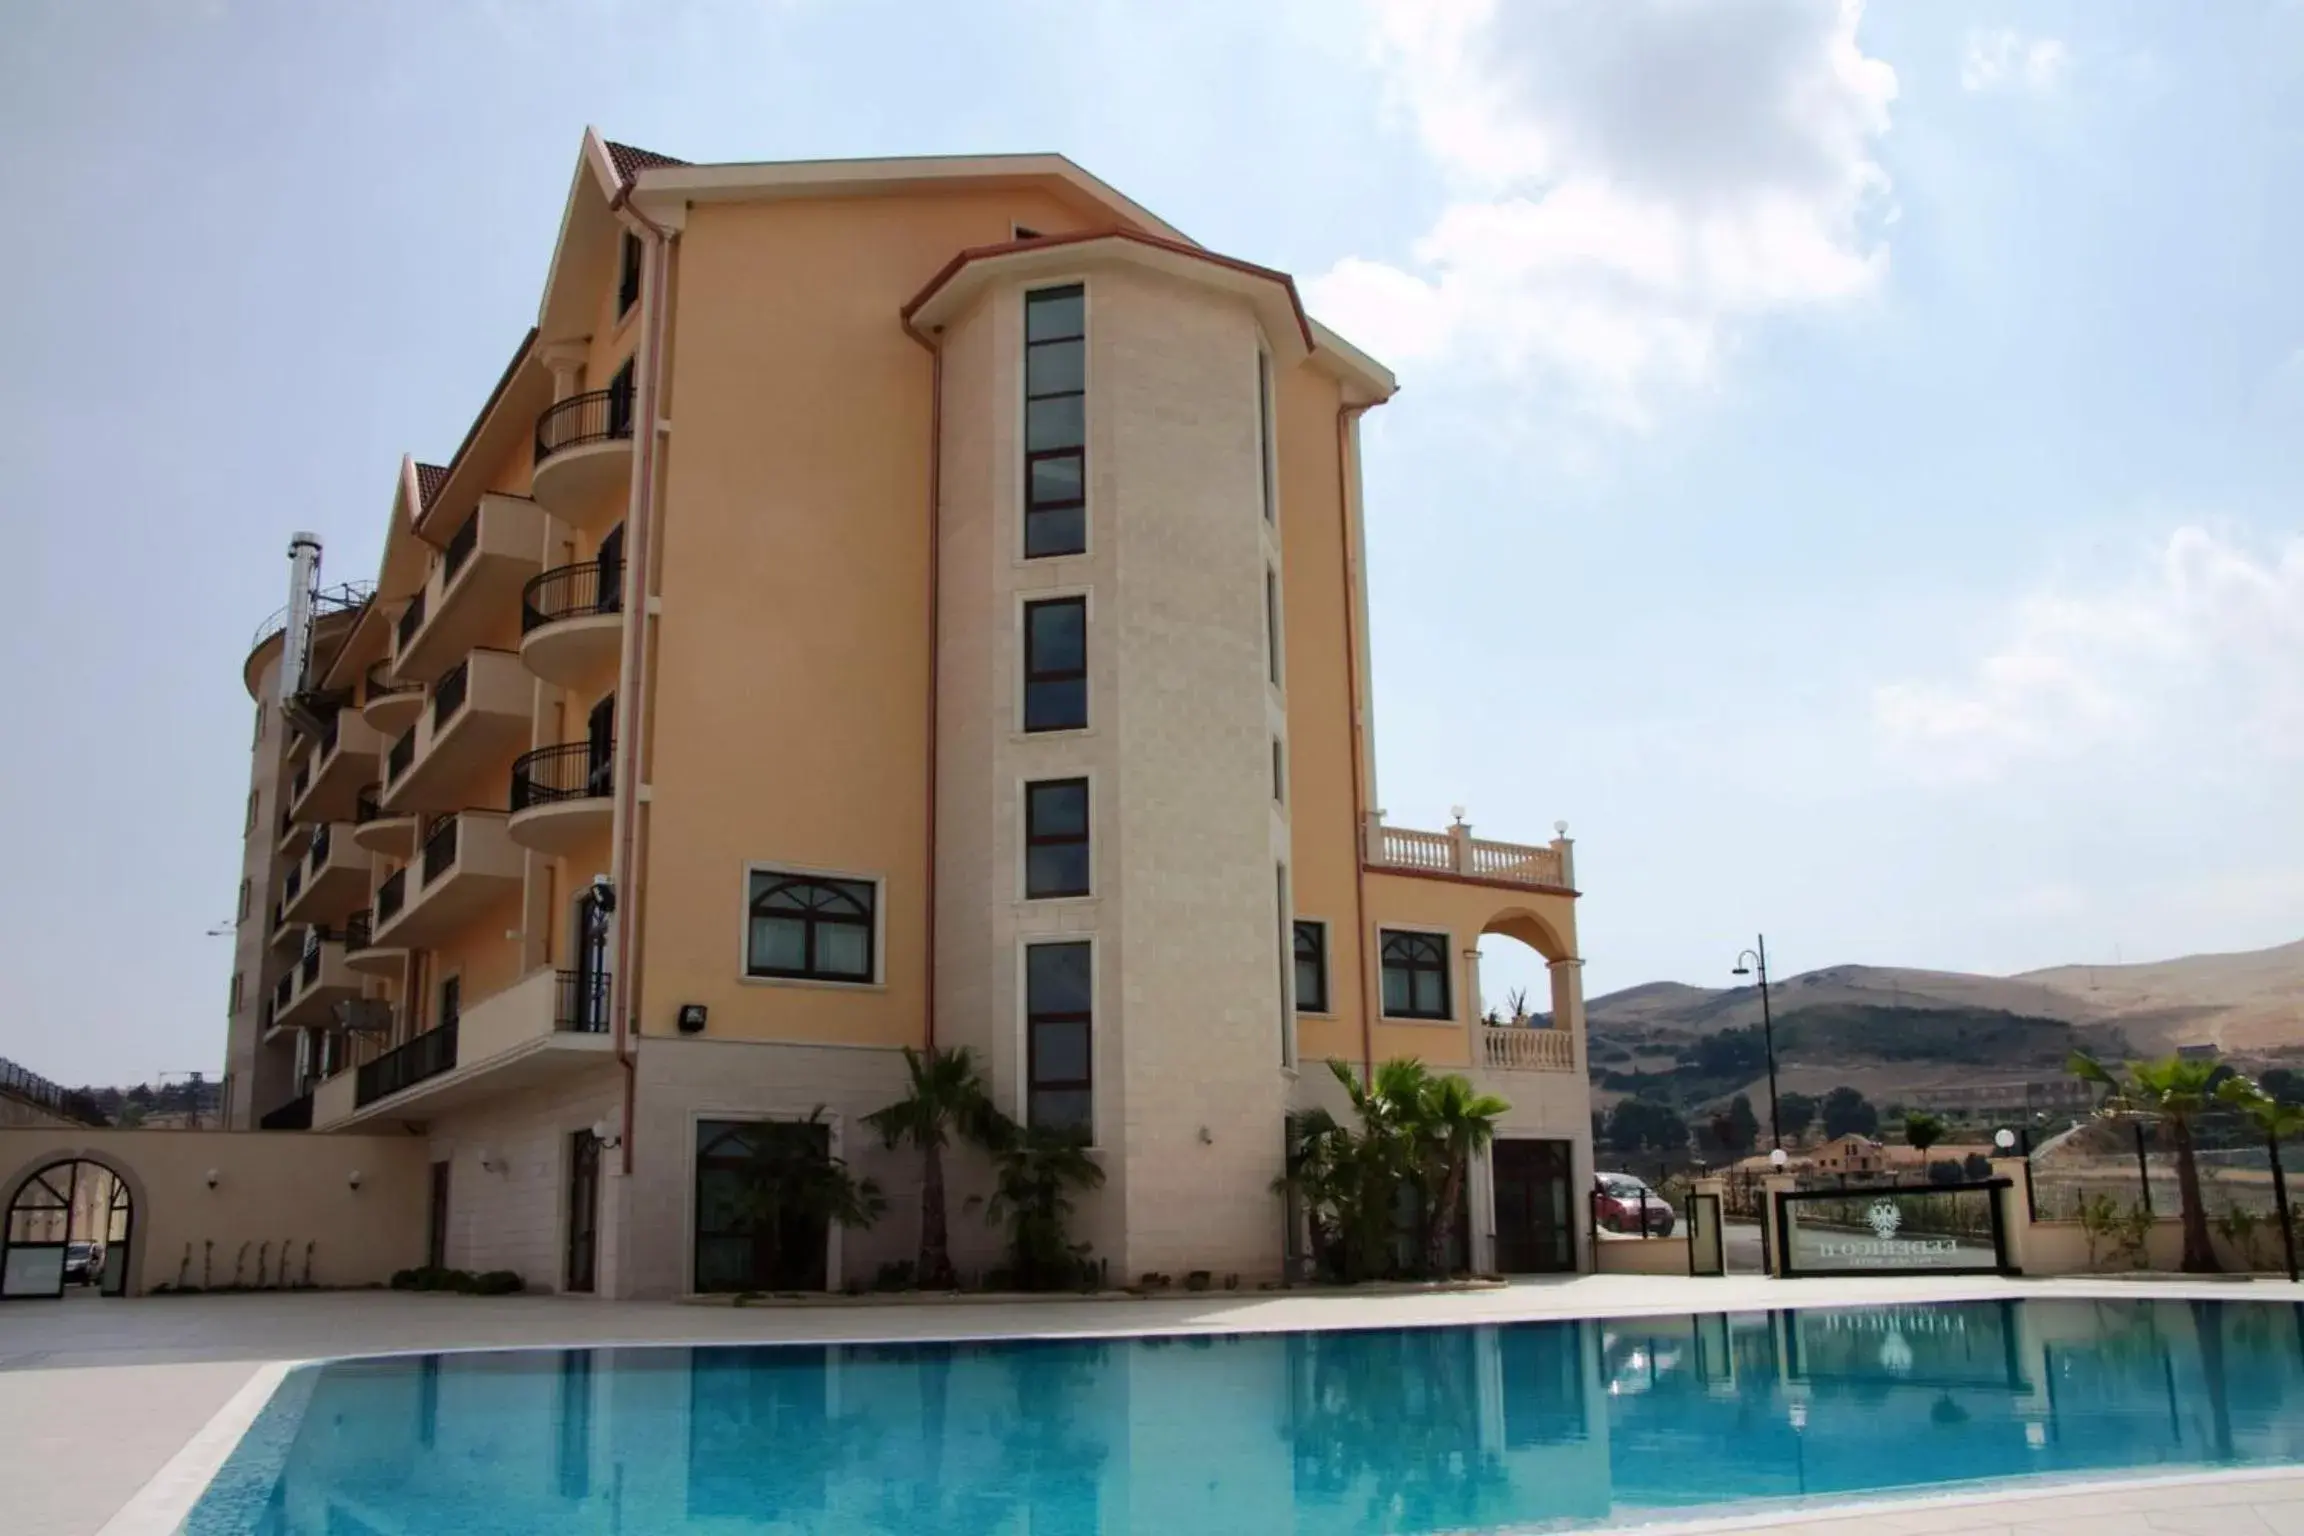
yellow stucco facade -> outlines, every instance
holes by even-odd
[[[739,1247],[713,1216],[712,1138],[823,1107],[832,1147],[888,1188],[892,1215],[871,1233],[832,1233],[818,1277],[834,1286],[912,1250],[912,1168],[857,1125],[900,1092],[902,1047],[968,1044],[1010,1114],[1071,1118],[1108,1172],[1080,1227],[1115,1272],[1280,1274],[1288,1246],[1276,1197],[1287,1111],[1334,1100],[1327,1068],[1405,1055],[1471,1074],[1514,1105],[1504,1134],[1557,1143],[1560,1178],[1590,1178],[1572,848],[1384,826],[1375,793],[1368,646],[1357,420],[1392,395],[1391,375],[1306,317],[1286,275],[1205,250],[1057,156],[693,167],[586,136],[537,323],[448,464],[400,466],[374,590],[352,595],[283,696],[276,637],[247,663],[260,720],[229,1114],[233,1125],[421,1131],[452,1209],[432,1225],[450,1263],[520,1269],[532,1286],[654,1296],[724,1288]],[[1548,1018],[1484,1025],[1476,946],[1485,932],[1520,938],[1553,962]],[[367,880],[302,897],[310,923],[274,924],[271,904],[340,838],[360,848]],[[997,1236],[955,1215],[957,1256],[989,1265]],[[953,1206],[985,1182],[962,1158]]]

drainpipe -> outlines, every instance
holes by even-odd
[[[907,334],[931,354],[931,415],[928,468],[926,621],[929,659],[925,716],[927,736],[927,774],[925,815],[926,867],[924,926],[927,971],[924,1034],[926,1049],[933,1054],[937,1046],[936,976],[939,747],[940,640],[940,530],[942,351],[938,342],[905,319],[902,323]]]
[[[1376,1005],[1371,968],[1367,964],[1370,936],[1366,922],[1367,798],[1363,777],[1363,701],[1359,674],[1356,618],[1358,591],[1353,554],[1356,527],[1351,477],[1350,432],[1356,418],[1382,401],[1340,405],[1337,415],[1337,455],[1342,533],[1339,546],[1343,586],[1346,656],[1349,699],[1348,718],[1351,769],[1354,854],[1354,945],[1361,998],[1361,1030],[1363,1082],[1373,1082],[1373,1026]]]
[[[638,995],[641,886],[640,837],[642,750],[647,718],[646,673],[659,501],[656,490],[663,352],[674,236],[627,203],[633,184],[627,181],[610,202],[610,214],[624,214],[644,228],[649,244],[643,292],[643,325],[635,384],[635,464],[626,520],[630,535],[624,604],[627,622],[619,673],[614,822],[619,830],[611,858],[611,879],[616,898],[614,941],[611,952],[611,1021],[613,1050],[623,1075],[620,1151],[622,1173],[633,1172],[636,1123],[636,1065],[630,1029]]]

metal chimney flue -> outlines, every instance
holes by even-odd
[[[293,719],[301,720],[307,713],[301,699],[308,686],[322,547],[317,534],[301,531],[293,534],[288,550],[291,574],[279,676],[278,698],[281,708]]]

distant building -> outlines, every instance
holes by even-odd
[[[2060,1112],[2088,1109],[2093,1101],[2093,1088],[2083,1079],[2060,1074],[2052,1077],[1957,1083],[1913,1089],[1905,1097],[1909,1107],[1946,1115],[1983,1118],[2027,1114],[2037,1111]]]

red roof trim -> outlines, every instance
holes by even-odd
[[[490,392],[456,451],[442,471],[438,486],[427,486],[423,475],[431,466],[418,465],[420,499],[422,503],[411,523],[420,536],[423,518],[446,485],[463,463],[493,411],[511,386],[521,367],[531,354],[540,333],[532,326],[525,334],[507,366]]]
[[[961,271],[975,262],[1035,250],[1119,239],[1218,266],[1281,285],[1285,292],[1307,350],[1317,350],[1310,324],[1292,277],[1286,273],[1216,253],[1196,246],[1121,227],[1043,236],[964,249],[951,258],[900,312],[903,323],[910,330],[914,315]]]

